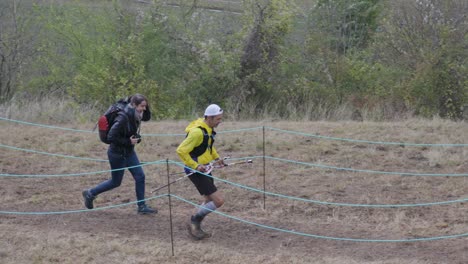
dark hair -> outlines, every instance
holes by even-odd
[[[143,121],[149,121],[151,118],[151,112],[148,100],[147,99],[144,95],[140,94],[135,94],[129,98],[128,101],[130,101],[130,104],[135,107],[139,105],[144,101],[147,103],[146,108],[141,119]]]
[[[144,95],[140,94],[136,94],[130,97],[130,102],[133,106],[137,106],[141,104],[144,101],[146,101],[148,105],[149,104],[148,101]]]

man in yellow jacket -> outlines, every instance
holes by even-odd
[[[216,133],[214,130],[222,121],[223,111],[217,104],[211,104],[205,109],[204,118],[200,118],[190,123],[186,128],[187,135],[183,142],[178,147],[176,151],[178,155],[186,166],[185,173],[190,174],[194,170],[212,175],[207,171],[211,168],[209,164],[213,161],[215,166],[225,166],[224,162],[219,156],[213,144]],[[210,237],[210,234],[205,232],[201,229],[201,223],[206,215],[220,207],[224,204],[224,199],[222,195],[215,186],[213,178],[199,173],[194,173],[188,176],[199,192],[205,199],[198,209],[197,213],[191,216],[190,223],[188,227],[191,235],[198,240],[205,238]]]

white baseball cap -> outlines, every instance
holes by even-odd
[[[212,104],[208,106],[205,111],[204,116],[215,116],[219,115],[223,113],[223,111],[219,106],[215,104]]]

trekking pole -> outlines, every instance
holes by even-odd
[[[249,159],[250,160],[238,161],[240,162],[227,163],[223,166],[215,166],[215,168],[221,168],[223,167],[236,165],[241,164],[245,164],[249,163],[249,164],[253,163],[253,160]]]
[[[253,160],[251,159],[249,159],[247,160],[237,162],[229,163],[226,165],[229,166],[240,164],[242,164],[251,163],[249,164],[253,163]]]
[[[184,179],[189,176],[195,173],[196,172],[192,172],[190,173],[185,175],[179,178],[178,178],[175,180],[157,188],[150,192],[153,193],[160,190],[161,189],[162,189],[183,179]]]

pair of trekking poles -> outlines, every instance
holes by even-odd
[[[210,164],[207,166],[209,166],[207,171],[201,173],[207,174],[211,173],[211,171],[215,168],[221,168],[235,165],[244,164],[253,163],[253,160],[249,159],[248,160],[240,161],[239,162],[227,163],[223,166],[217,166]],[[150,193],[153,193],[159,191],[159,190],[169,186],[190,176],[196,173],[200,173],[198,172],[200,171],[192,170],[193,171],[169,183],[159,187],[155,189]],[[223,159],[225,160],[229,157],[227,157]]]

